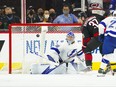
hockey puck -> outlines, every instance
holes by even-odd
[[[39,37],[41,35],[37,34],[36,37]]]

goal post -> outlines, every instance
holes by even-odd
[[[81,44],[82,42],[82,35],[80,30],[81,26],[81,24],[45,24],[39,23],[41,24],[11,24],[9,27],[9,71],[10,75],[12,73],[29,73],[29,69],[31,64],[36,63],[37,63],[41,62],[41,59],[39,57],[40,55],[44,57],[44,54],[47,54],[50,50],[51,47],[56,45],[64,41],[67,33],[70,31],[74,32],[76,36],[76,41]]]
[[[40,43],[40,55],[44,57],[44,53],[45,41],[45,37],[48,30],[48,26],[43,26],[42,25],[41,30]]]

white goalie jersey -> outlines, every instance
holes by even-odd
[[[37,73],[42,74],[63,74],[70,71],[70,73],[78,72],[77,71],[77,64],[81,64],[79,62],[79,60],[84,61],[84,54],[82,50],[82,44],[76,43],[74,39],[75,37],[73,32],[69,32],[66,36],[66,40],[57,47],[52,47],[49,52],[50,53],[46,53],[46,55],[44,59],[48,60],[44,63],[45,62],[42,62],[39,64],[32,65],[31,72],[33,74],[39,74]],[[84,66],[83,66],[84,68],[86,67]]]
[[[83,49],[82,48],[82,45],[78,43],[74,42],[74,43],[69,45],[66,41],[58,47],[57,48],[55,47],[51,48],[51,50],[49,54],[47,54],[49,60],[50,60],[57,63],[62,62],[70,62],[75,59],[76,60],[74,57],[78,57],[83,60],[84,59],[84,55],[82,51],[79,50]],[[80,51],[79,53],[77,54],[78,51]],[[75,56],[76,53],[77,55]]]

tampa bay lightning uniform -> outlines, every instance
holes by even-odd
[[[103,56],[101,62],[100,69],[99,67],[98,73],[103,74],[105,74],[109,71],[107,70],[108,68],[105,70],[105,67],[109,65],[111,64],[109,63],[113,60],[110,59],[115,58],[116,48],[116,12],[115,10],[112,17],[108,17],[101,21],[99,25],[99,33],[102,37],[103,41],[102,39],[103,43],[103,47],[102,50]]]
[[[54,66],[53,64],[48,65],[50,64],[44,64],[44,63],[40,65],[35,64],[35,65],[32,66],[31,71],[32,69],[32,74],[38,74],[36,73],[43,74],[63,74],[67,72],[68,70],[68,73],[76,73],[77,71],[77,65],[78,59],[81,59],[83,62],[84,58],[84,54],[81,49],[82,48],[82,44],[78,43],[77,43],[73,40],[67,40],[67,37],[65,41],[65,42],[59,45],[59,47],[52,47],[49,53],[46,54],[45,58],[48,60],[58,64],[58,66]],[[74,39],[75,37],[73,33],[71,32],[70,32],[66,35],[70,37],[70,36]],[[83,67],[82,67],[83,69],[85,68]],[[75,55],[76,53],[76,57]]]
[[[101,21],[99,27],[99,32],[100,34],[104,34],[104,39],[102,52],[104,53],[102,54],[106,54],[113,53],[115,48],[116,48],[116,17],[107,17],[107,18]]]

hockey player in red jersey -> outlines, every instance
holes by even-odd
[[[82,28],[83,40],[83,50],[85,53],[85,59],[87,67],[88,68],[84,71],[91,71],[92,69],[92,58],[93,60],[92,55],[91,53],[87,53],[85,49],[88,43],[93,37],[97,37],[99,35],[98,30],[98,25],[101,20],[103,20],[104,16],[103,18],[103,10],[99,9],[97,8],[99,7],[95,7],[98,9],[93,8],[87,12],[89,12],[89,14],[88,16],[87,14],[88,18],[86,18],[84,23],[83,24]]]

